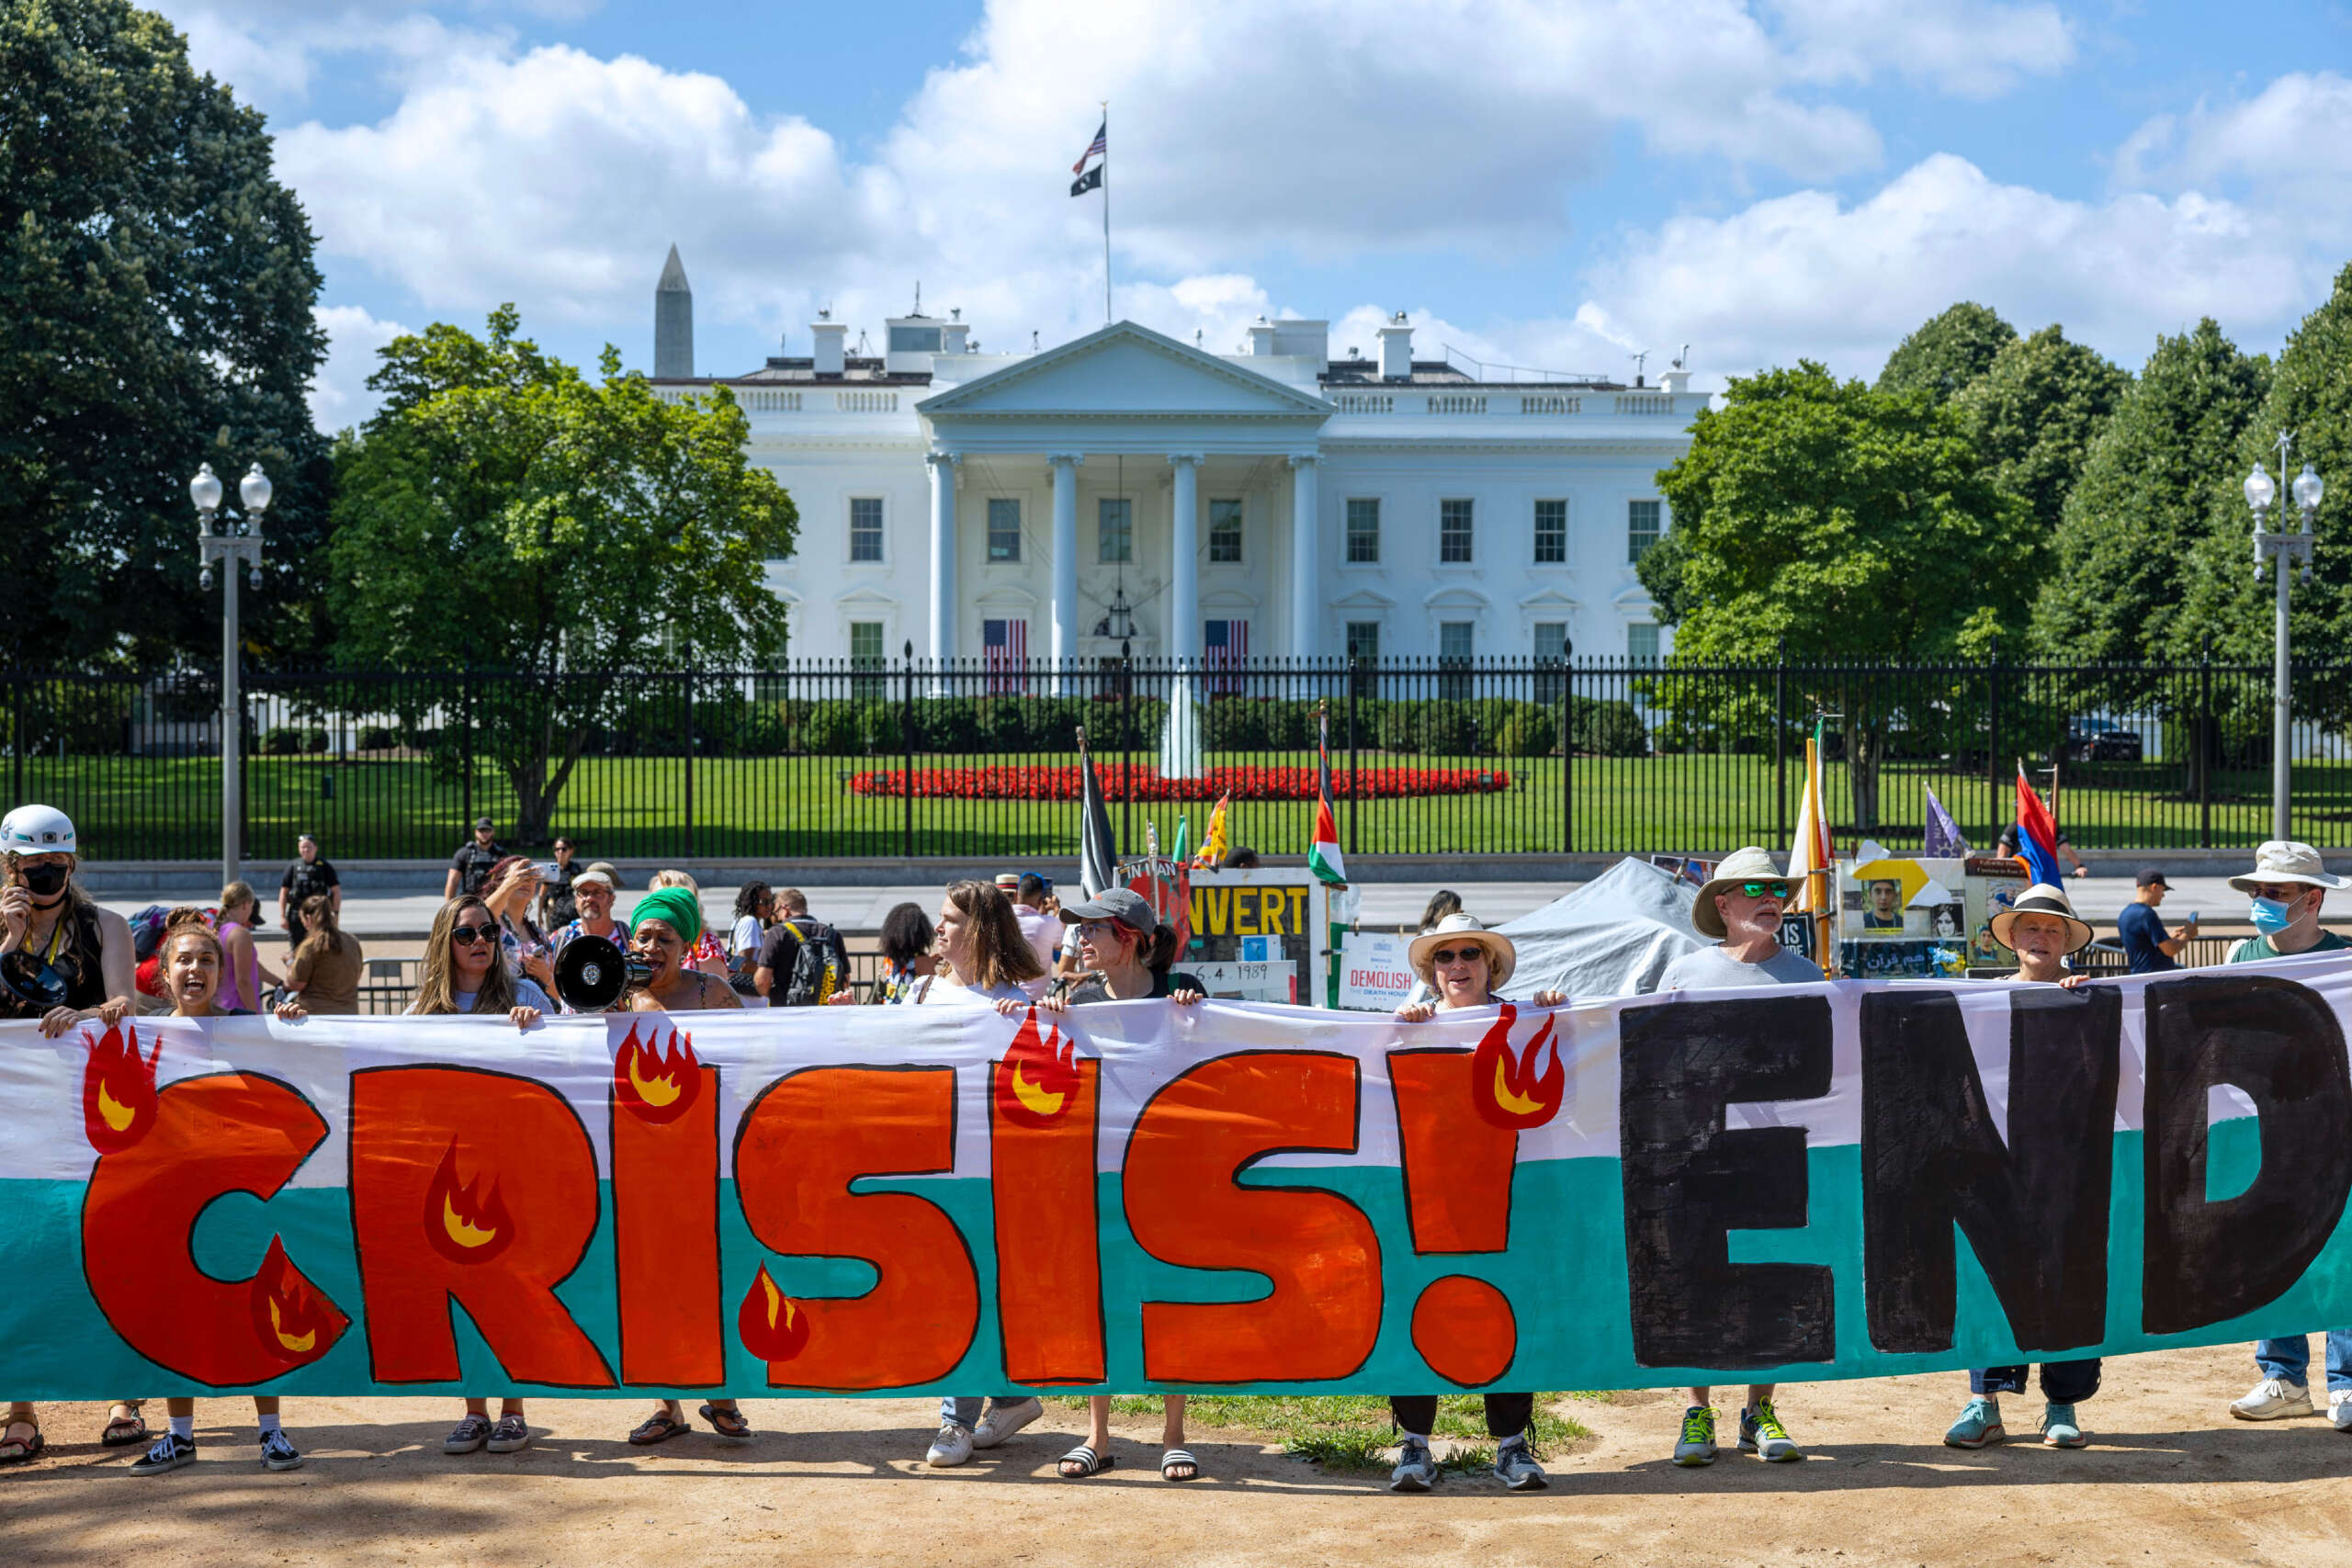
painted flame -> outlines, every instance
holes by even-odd
[[[763,1361],[777,1362],[792,1359],[807,1348],[812,1327],[807,1311],[782,1292],[762,1264],[738,1311],[738,1337],[747,1349]]]
[[[1041,1036],[1035,1008],[1032,1007],[998,1067],[996,1102],[999,1111],[1012,1123],[1035,1129],[1049,1126],[1063,1114],[1080,1086],[1074,1038],[1053,1026]]]
[[[453,1137],[427,1190],[423,1221],[428,1237],[436,1250],[453,1262],[480,1263],[498,1256],[512,1241],[513,1224],[493,1179],[478,1169],[472,1181],[461,1184],[458,1179],[457,1140]]]
[[[691,1037],[673,1031],[666,1051],[656,1053],[650,1034],[640,1042],[637,1024],[632,1022],[628,1033],[615,1055],[613,1078],[615,1099],[643,1121],[659,1124],[676,1120],[695,1104],[702,1085],[699,1063],[692,1047]]]
[[[254,1334],[266,1351],[292,1367],[317,1359],[332,1348],[349,1323],[347,1318],[291,1264],[279,1236],[274,1235],[266,1254],[249,1288]]]
[[[1473,1103],[1483,1120],[1498,1128],[1527,1130],[1547,1124],[1565,1102],[1565,1068],[1553,1038],[1555,1018],[1547,1014],[1540,1029],[1521,1050],[1512,1050],[1509,1034],[1517,1020],[1517,1008],[1506,1003],[1473,1054],[1471,1074]]]
[[[110,1026],[100,1039],[89,1042],[84,1081],[85,1129],[89,1144],[101,1155],[120,1152],[138,1144],[153,1126],[159,1099],[155,1083],[162,1044],[158,1038],[151,1054],[141,1057],[135,1031]]]

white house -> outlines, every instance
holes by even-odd
[[[852,354],[844,322],[813,322],[814,352],[735,377],[655,376],[661,395],[683,399],[724,384],[747,412],[752,459],[775,472],[800,511],[798,553],[771,565],[774,590],[791,605],[791,659],[893,660],[909,642],[917,657],[1057,659],[1091,664],[1128,647],[1137,658],[1550,656],[1570,638],[1578,655],[1645,657],[1661,652],[1661,632],[1632,564],[1669,523],[1654,475],[1688,448],[1690,422],[1706,401],[1679,366],[1653,388],[1591,378],[1499,380],[1446,359],[1418,358],[1403,315],[1334,356],[1324,321],[1259,321],[1244,354],[1216,355],[1126,321],[1034,353],[982,353],[969,322],[915,314],[888,320],[883,354]],[[673,253],[658,299],[656,366],[692,367],[684,276]]]

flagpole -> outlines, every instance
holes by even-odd
[[[1107,171],[1107,100],[1102,102],[1104,147],[1102,175],[1100,184],[1102,195],[1102,213],[1105,275],[1105,325],[1113,321],[1109,208]]]

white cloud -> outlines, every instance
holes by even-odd
[[[2215,107],[2202,102],[2185,114],[2155,116],[2139,127],[2119,150],[2113,164],[2114,180],[2122,188],[2250,189],[2304,201],[2332,201],[2340,208],[2346,184],[2352,181],[2352,80],[2332,72],[2281,75],[2252,99]]]
[[[335,306],[314,309],[314,318],[329,337],[328,354],[312,380],[309,400],[314,424],[322,431],[335,431],[359,424],[372,412],[379,400],[365,383],[379,366],[378,350],[410,330],[396,321],[379,320],[359,307]]]
[[[2055,74],[2074,60],[2073,32],[2055,6],[2044,4],[1974,4],[1968,0],[1914,0],[1897,6],[1872,0],[1770,0],[1771,9],[1781,17],[1801,74],[1812,80],[1860,82],[1887,72],[1968,98],[1988,98],[2011,89],[2024,76]]]

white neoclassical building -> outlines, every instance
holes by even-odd
[[[772,564],[771,583],[791,607],[791,659],[893,660],[910,642],[915,655],[1096,661],[1120,653],[1218,662],[1267,656],[1493,657],[1555,654],[1568,638],[1578,655],[1655,656],[1663,637],[1633,564],[1669,524],[1654,476],[1688,448],[1690,422],[1706,400],[1679,367],[1650,386],[1583,378],[1502,379],[1449,359],[1415,357],[1411,324],[1399,316],[1369,344],[1332,345],[1323,321],[1261,321],[1243,353],[1216,355],[1128,321],[1026,354],[981,352],[968,322],[914,314],[888,320],[881,354],[852,352],[844,322],[813,322],[814,352],[736,376],[657,375],[653,385],[670,398],[726,385],[748,413],[752,459],[775,473],[801,516],[797,555]],[[657,367],[691,370],[690,314],[673,299],[657,316]],[[673,254],[662,293],[686,288]]]

